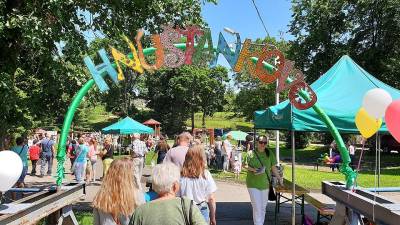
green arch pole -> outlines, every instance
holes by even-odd
[[[90,79],[78,92],[74,97],[72,102],[68,109],[67,113],[66,113],[61,133],[57,153],[57,178],[56,182],[57,186],[61,186],[64,178],[64,167],[66,152],[66,143],[70,127],[77,108],[78,108],[83,98],[92,87],[95,83],[93,79]],[[346,179],[346,183],[348,188],[353,186],[356,173],[351,169],[349,165],[350,161],[350,157],[342,138],[340,134],[335,126],[326,113],[316,104],[311,108],[320,116],[322,120],[327,126],[330,132],[334,138],[338,146],[343,162],[341,168],[341,172],[345,175]],[[156,49],[154,47],[143,49],[144,55],[148,55],[154,53]],[[308,94],[304,92],[300,92],[301,97],[306,100],[310,100]],[[265,68],[270,71],[275,67],[267,63],[263,62]],[[180,49],[186,49],[186,44],[184,43],[174,45]],[[258,58],[252,57],[252,62],[257,62]],[[133,54],[127,54],[131,58]],[[106,73],[103,73],[102,76],[106,76]],[[287,82],[292,82],[289,78]],[[117,65],[113,64],[114,68]]]
[[[63,126],[61,131],[60,138],[57,151],[57,177],[56,182],[57,186],[61,186],[64,178],[64,174],[65,170],[64,165],[66,157],[66,144],[71,124],[74,117],[75,113],[81,102],[83,98],[87,93],[91,89],[95,83],[93,79],[91,79],[84,84],[84,85],[77,93],[74,97],[71,104],[68,109],[64,119]],[[157,48],[151,47],[143,50],[144,55],[153,54]],[[186,44],[184,43],[174,45],[180,49],[186,49]],[[105,72],[100,75],[104,77],[107,73]],[[132,54],[128,54],[128,57],[132,58]],[[113,67],[116,67],[116,63],[112,63]]]
[[[349,165],[351,161],[349,153],[347,150],[346,146],[338,130],[335,126],[332,121],[329,117],[320,106],[316,103],[312,107],[315,112],[319,115],[321,119],[326,125],[331,134],[336,142],[342,160],[341,169],[340,168],[341,173],[345,175],[346,185],[347,188],[349,189],[353,187],[357,174]],[[307,93],[303,91],[298,92],[302,98],[306,100],[310,100],[310,99]]]
[[[315,112],[319,115],[321,120],[324,122],[334,139],[338,147],[341,156],[342,162],[340,172],[345,175],[346,186],[349,190],[352,186],[353,187],[357,174],[349,165],[351,161],[349,153],[343,140],[338,130],[329,117],[319,105],[316,102],[312,107]],[[302,90],[298,93],[303,99],[309,101],[310,99],[308,93]],[[274,68],[272,65],[263,62],[265,68],[270,71]],[[252,56],[252,62],[257,64],[258,59]],[[290,83],[293,81],[289,76],[285,82]]]

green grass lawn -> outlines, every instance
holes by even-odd
[[[225,128],[225,129],[229,128],[233,130],[251,131],[253,127],[253,123],[246,122],[244,118],[235,117],[233,112],[217,112],[211,117],[206,117],[206,121],[205,119],[207,129],[208,128]],[[200,113],[196,113],[195,116],[195,127],[197,128],[201,128],[202,126],[202,114]],[[191,121],[190,119],[186,121],[186,126],[191,126]]]
[[[93,213],[89,212],[78,212],[76,213],[75,214],[75,215],[77,219],[79,224],[82,225],[93,225]]]
[[[317,171],[311,168],[306,168],[299,166],[295,168],[296,182],[297,184],[306,188],[316,190],[316,189],[321,190],[321,181],[345,181],[344,175],[339,172]],[[400,166],[399,167],[381,170],[381,177],[380,179],[381,187],[400,187]],[[357,181],[358,186],[365,187],[375,187],[375,178],[374,171],[367,171],[359,174]],[[289,180],[291,180],[291,166],[286,166],[284,170],[284,177]],[[377,183],[377,176],[376,181]]]
[[[295,167],[296,183],[297,184],[307,189],[314,190],[321,190],[321,181],[344,181],[344,175],[339,172],[317,171],[311,168],[305,167],[300,165]],[[400,167],[395,167],[397,168],[383,169],[381,172],[381,187],[400,187]],[[358,186],[365,187],[374,187],[375,184],[374,171],[370,171],[366,172],[361,172],[357,180]],[[231,172],[224,173],[224,172],[217,170],[210,170],[214,178],[225,180],[234,181],[234,174]],[[289,180],[291,180],[291,166],[284,166],[284,177]],[[243,169],[237,182],[241,183],[245,183],[246,176],[247,170]]]

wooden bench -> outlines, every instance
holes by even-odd
[[[305,200],[315,208],[316,208],[317,212],[317,225],[320,224],[321,219],[325,219],[329,221],[330,221],[335,212],[336,202],[327,196],[321,193],[309,193],[305,194]]]
[[[292,200],[291,196],[292,192],[292,182],[285,179],[284,178],[283,186],[276,186],[275,189],[277,197],[275,211],[275,224],[277,224],[277,214],[279,213],[280,209],[280,205],[285,203],[287,202],[291,202]],[[295,185],[295,203],[301,207],[302,223],[303,225],[304,219],[304,208],[305,194],[309,193],[309,190],[306,189],[298,185]],[[285,201],[281,202],[281,198],[285,199],[283,200]],[[283,194],[287,194],[288,196],[283,195]]]
[[[316,167],[317,172],[319,170],[319,166],[325,166],[330,167],[333,172],[335,168],[337,168],[339,172],[339,169],[340,163],[328,163],[330,162],[326,163],[322,161],[318,160],[317,161],[314,165],[314,170]]]

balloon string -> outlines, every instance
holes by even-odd
[[[365,147],[366,140],[367,139],[363,138],[362,143],[362,148],[358,163],[357,170],[357,175],[360,170],[361,164],[361,162],[363,155]],[[352,189],[352,192],[356,191],[355,190],[356,185],[357,187],[357,182],[358,174],[355,179],[355,184]]]

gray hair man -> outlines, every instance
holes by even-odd
[[[188,132],[182,132],[178,137],[178,146],[175,147],[170,149],[167,153],[165,157],[164,162],[171,162],[178,166],[181,169],[185,160],[185,157],[190,145],[191,140],[193,139],[191,134]]]
[[[146,142],[141,141],[140,138],[140,134],[136,133],[133,136],[132,148],[131,157],[133,158],[134,166],[134,174],[135,180],[140,189],[142,188],[141,185],[141,180],[144,164],[145,155],[149,152],[145,143]]]
[[[42,177],[45,175],[46,165],[46,163],[48,167],[47,170],[47,175],[50,176],[51,176],[52,170],[52,166],[55,153],[55,149],[54,145],[55,143],[51,138],[50,140],[50,135],[47,133],[46,133],[44,138],[40,141],[41,145],[40,160],[41,160],[40,173],[40,177]]]

